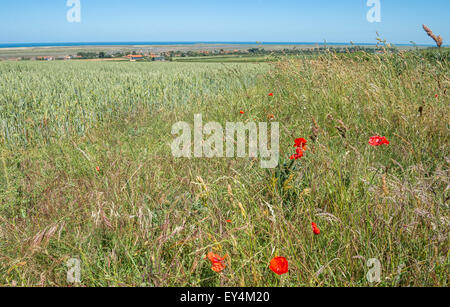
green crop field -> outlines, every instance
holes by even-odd
[[[163,107],[174,108],[180,105],[186,106],[197,98],[213,100],[217,97],[229,94],[244,86],[253,86],[260,73],[267,69],[263,66],[174,63],[133,63],[127,62],[119,63],[75,62],[51,62],[47,63],[29,62],[12,63],[8,62],[0,63],[0,121],[3,142],[7,144],[36,144],[44,140],[71,134],[83,135],[88,129],[99,123],[110,122],[130,117],[140,112],[150,112]]]
[[[67,261],[72,258],[80,259],[82,286],[449,286],[449,188],[450,184],[449,119],[450,66],[444,58],[425,56],[420,50],[397,53],[340,55],[332,53],[314,56],[284,58],[268,63],[249,63],[51,62],[0,62],[0,286],[67,286]],[[280,165],[275,169],[261,169],[257,158],[174,158],[171,151],[172,125],[179,121],[193,122],[194,114],[202,114],[204,122],[280,122]],[[268,268],[275,255],[289,260],[289,272],[279,277]],[[292,162],[289,158],[295,151],[294,140],[298,138],[308,139],[307,148],[302,158]],[[223,257],[224,270],[217,274],[205,257],[210,251]],[[367,277],[372,271],[369,259],[377,259],[381,265],[380,279],[371,283]],[[385,136],[390,144],[374,147],[368,144],[373,135]],[[321,234],[314,234],[311,223],[317,224]]]
[[[269,56],[264,56],[244,55],[246,56],[238,55],[233,55],[231,56],[212,56],[182,57],[178,57],[174,58],[174,62],[183,62],[214,63],[255,63],[270,62],[274,60],[274,58]]]

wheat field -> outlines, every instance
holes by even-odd
[[[74,257],[81,261],[81,286],[287,286],[449,286],[449,95],[450,79],[448,62],[416,51],[398,53],[337,55],[332,52],[312,57],[285,57],[269,63],[128,63],[86,62],[18,63],[0,62],[0,286],[68,286],[66,261]],[[240,158],[194,159],[173,158],[170,150],[172,125],[178,121],[192,122],[195,114],[202,114],[205,122],[280,122],[280,163],[278,169],[261,169],[257,160]],[[284,256],[289,262],[289,272],[279,277],[268,268],[274,256]],[[375,282],[368,282],[368,259],[377,259],[381,265],[381,279]],[[302,158],[291,163],[295,138],[307,138],[308,146]],[[224,270],[217,274],[205,257],[210,251],[223,257]],[[367,143],[374,134],[386,137],[390,145],[374,147]],[[316,236],[311,228],[313,221],[321,230]]]

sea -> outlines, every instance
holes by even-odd
[[[191,42],[75,42],[43,43],[0,43],[0,48],[16,48],[39,47],[61,47],[94,46],[146,46],[150,45],[155,46],[182,45],[194,45],[198,44],[219,45],[253,45],[257,46],[284,45],[290,46],[295,45],[303,45],[336,46],[351,46],[353,43],[338,43],[334,42],[330,43],[326,42],[210,42],[203,42],[199,41],[195,42]],[[372,46],[376,44],[372,43],[354,43],[354,45],[363,46]],[[411,44],[394,44],[397,46],[414,46]],[[416,45],[419,46],[433,46],[431,45]]]

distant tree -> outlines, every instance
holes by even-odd
[[[97,58],[98,56],[98,54],[93,52],[78,52],[77,55],[83,59],[90,59]]]

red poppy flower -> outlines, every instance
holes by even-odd
[[[312,224],[312,228],[315,235],[319,235],[320,234],[320,230],[317,225],[317,224],[313,222]]]
[[[226,257],[221,257],[218,255],[211,252],[209,252],[205,258],[206,258],[211,262],[212,266],[211,268],[213,271],[218,273],[224,270],[226,266],[225,267],[224,261]]]
[[[437,95],[436,93],[435,98],[438,98],[438,94]]]
[[[292,160],[296,160],[303,157],[303,153],[307,150],[307,140],[303,138],[299,138],[295,140],[294,148],[295,146],[296,148],[296,154],[293,155],[289,158]]]
[[[299,138],[295,140],[295,144],[294,147],[301,148],[304,152],[307,148],[307,140],[303,138]]]
[[[228,223],[232,223],[232,220],[228,219],[230,220],[225,221]]]
[[[290,158],[290,160],[295,160],[299,159],[303,157],[303,152],[301,148],[299,146],[296,150],[296,154],[292,155]]]
[[[384,144],[388,145],[390,144],[386,137],[374,136],[370,138],[369,143],[372,146],[380,146]]]
[[[245,114],[245,112],[241,110],[240,113],[241,114]]]
[[[97,166],[96,168],[97,172],[100,172],[100,167]]]
[[[287,273],[288,271],[288,262],[286,258],[282,257],[276,257],[271,260],[269,268],[275,273],[279,275],[282,275]]]
[[[272,97],[275,95],[273,93],[269,93],[269,96]]]

